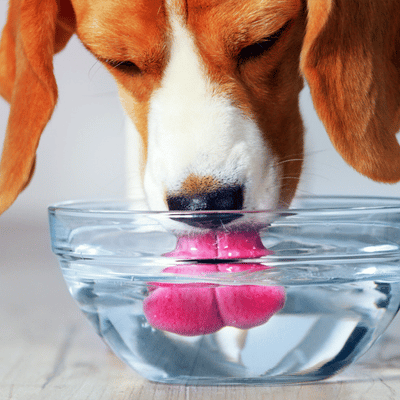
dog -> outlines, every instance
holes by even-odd
[[[303,141],[304,132],[298,98],[305,79],[308,83],[315,108],[333,144],[345,161],[360,173],[376,181],[391,183],[400,181],[400,147],[395,135],[400,127],[400,0],[62,0],[11,0],[7,21],[0,41],[0,93],[11,105],[0,168],[0,214],[9,208],[30,181],[34,171],[36,151],[41,134],[52,115],[57,99],[57,87],[53,72],[52,56],[63,49],[72,35],[76,34],[85,46],[109,71],[116,80],[122,105],[131,123],[139,158],[136,166],[138,181],[131,184],[142,187],[150,210],[252,210],[285,208],[292,202],[301,174],[304,156]]]

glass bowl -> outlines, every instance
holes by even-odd
[[[277,212],[260,211],[248,212],[159,212],[135,211],[135,203],[111,201],[62,203],[49,207],[52,248],[59,260],[62,272],[71,294],[98,334],[123,361],[149,380],[166,383],[214,385],[219,384],[271,384],[305,382],[323,379],[331,376],[358,359],[386,329],[398,311],[400,304],[400,199],[343,197],[311,197],[297,200],[291,209]]]

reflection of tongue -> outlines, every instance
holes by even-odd
[[[149,324],[158,329],[189,336],[212,333],[226,326],[231,326],[246,329],[263,324],[274,314],[283,307],[285,300],[285,293],[283,287],[271,286],[243,285],[239,286],[217,286],[211,287],[207,284],[170,284],[156,283],[157,288],[145,299],[143,305],[145,314]],[[263,247],[259,235],[254,232],[231,232],[229,233],[210,233],[193,237],[181,237],[175,250],[167,255],[171,257],[186,259],[225,259],[257,258],[271,253]],[[189,275],[204,275],[219,272],[239,272],[249,270],[253,271],[267,268],[259,264],[229,264],[225,262],[221,264],[200,264],[169,267],[162,272]]]

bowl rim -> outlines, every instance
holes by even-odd
[[[364,213],[369,211],[373,212],[375,211],[400,212],[400,197],[370,196],[318,195],[312,195],[308,196],[296,196],[291,207],[272,210],[265,209],[263,210],[227,210],[171,211],[167,210],[159,211],[130,208],[119,209],[117,208],[105,208],[105,206],[115,204],[115,205],[124,206],[139,204],[138,200],[126,198],[124,199],[97,199],[71,200],[58,202],[48,206],[48,210],[49,214],[60,213],[90,215],[96,214],[109,215],[167,215],[169,216],[180,215],[223,214],[278,214],[282,215],[289,214],[303,214],[328,213],[334,212],[354,214],[360,212]],[[301,202],[326,202],[328,206],[308,207],[296,206],[296,203]],[[352,207],[348,203],[355,203]],[[336,205],[328,205],[331,203]]]

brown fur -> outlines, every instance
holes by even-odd
[[[344,159],[359,172],[374,180],[391,183],[400,180],[400,147],[395,136],[400,124],[400,4],[398,0],[373,0],[351,1],[343,0],[327,1],[323,7],[320,0],[311,0],[309,4],[309,24],[313,28],[307,32],[303,49],[301,66],[305,76],[309,83],[315,107],[329,134],[332,142]]]
[[[197,176],[191,173],[185,180],[181,186],[180,190],[183,195],[195,195],[199,193],[207,193],[211,192],[216,189],[221,185],[214,177],[210,176]],[[178,195],[180,193],[175,193]]]
[[[294,195],[300,175],[303,155],[303,131],[298,102],[298,94],[302,87],[302,74],[307,79],[316,109],[335,147],[345,160],[359,172],[377,181],[395,182],[400,180],[400,147],[395,136],[400,126],[400,0],[232,0],[190,0],[185,4],[177,0],[176,6],[181,8],[198,45],[200,54],[216,87],[230,96],[236,105],[255,120],[265,134],[265,139],[282,164],[284,177],[280,203],[289,203]],[[0,213],[7,209],[29,182],[33,173],[36,149],[42,132],[51,116],[57,99],[57,89],[52,70],[52,56],[64,46],[75,31],[86,47],[105,63],[117,81],[123,105],[136,124],[144,145],[143,162],[147,153],[147,110],[151,92],[159,86],[163,70],[168,60],[169,41],[166,8],[161,0],[11,0],[7,23],[4,28],[0,44],[0,94],[11,104],[9,120],[0,168]],[[288,27],[278,43],[265,56],[239,66],[235,60],[240,49],[273,33],[288,22]],[[116,68],[112,62],[134,61],[141,73],[128,76]]]

